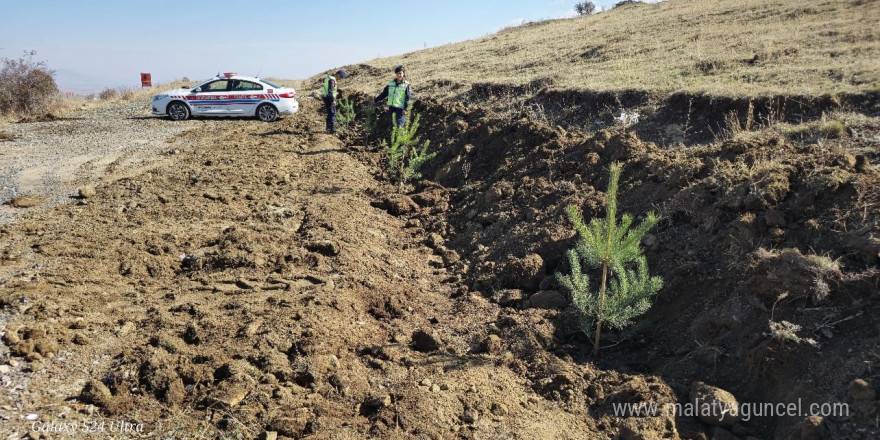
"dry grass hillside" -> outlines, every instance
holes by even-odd
[[[671,92],[680,91],[707,93],[724,96],[814,95],[879,91],[880,83],[880,2],[869,0],[675,0],[652,4],[631,3],[593,16],[530,23],[473,40],[370,61],[362,74],[352,80],[355,89],[372,93],[395,65],[406,64],[410,80],[423,92],[455,91],[474,83],[490,83],[545,88],[602,91],[645,90]]]

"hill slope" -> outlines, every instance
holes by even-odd
[[[721,96],[810,95],[879,91],[880,79],[880,3],[874,0],[708,0],[675,0],[652,4],[631,3],[596,15],[531,23],[477,39],[366,62],[372,68],[352,80],[357,90],[372,93],[377,80],[386,79],[394,65],[406,64],[409,76],[425,94],[459,90],[477,82],[542,88],[605,91],[639,90],[703,92]]]

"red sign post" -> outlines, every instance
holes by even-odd
[[[151,87],[151,74],[149,73],[141,73],[141,81],[142,87]]]

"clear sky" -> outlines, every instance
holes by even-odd
[[[99,90],[105,87],[138,87],[140,72],[150,72],[155,84],[187,77],[194,81],[225,72],[295,79],[304,78],[343,65],[479,37],[525,22],[574,16],[575,0],[466,0],[385,2],[344,0],[325,1],[133,0],[98,1],[94,0],[11,0],[1,7],[0,58],[18,58],[26,51],[37,50],[36,60],[45,61],[56,73],[56,80],[63,91]],[[593,0],[597,7],[609,7],[620,0]]]

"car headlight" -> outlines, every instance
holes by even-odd
[[[158,94],[160,95],[155,95],[152,100],[155,101],[164,99],[168,98],[168,95],[164,94]]]

